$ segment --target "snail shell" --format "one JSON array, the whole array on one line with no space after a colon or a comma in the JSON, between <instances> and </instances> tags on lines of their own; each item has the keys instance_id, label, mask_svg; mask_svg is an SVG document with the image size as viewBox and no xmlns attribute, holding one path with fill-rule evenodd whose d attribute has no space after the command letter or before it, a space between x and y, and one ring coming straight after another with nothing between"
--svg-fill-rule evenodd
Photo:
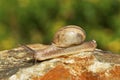
<instances>
[{"instance_id":1,"label":"snail shell","mask_svg":"<svg viewBox=\"0 0 120 80\"><path fill-rule=\"evenodd\" d=\"M81 27L73 25L68 25L70 26L66 26L57 31L53 39L53 43L51 43L58 47L69 47L73 45L77 45L82 43L82 41L83 43L86 37L86 33L85 32Z\"/></svg>"}]
</instances>

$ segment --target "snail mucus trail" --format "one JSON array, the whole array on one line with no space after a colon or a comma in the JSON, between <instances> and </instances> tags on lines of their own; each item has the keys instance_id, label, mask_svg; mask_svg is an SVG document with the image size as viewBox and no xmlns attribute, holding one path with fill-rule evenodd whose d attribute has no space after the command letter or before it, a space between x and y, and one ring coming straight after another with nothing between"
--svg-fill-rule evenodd
<instances>
[{"instance_id":1,"label":"snail mucus trail","mask_svg":"<svg viewBox=\"0 0 120 80\"><path fill-rule=\"evenodd\" d=\"M86 42L84 42L84 41L86 37L85 31L80 27L75 25L68 25L70 26L66 26L58 30L55 35L53 39L53 40L52 44L48 47L39 51L35 51L28 47L29 46L24 45L23 47L28 50L32 52L31 53L35 54L34 55L34 59L39 61L48 59L58 57L60 56L73 54L81 52L89 51L93 51L95 50L97 45L95 40L90 41Z\"/></svg>"}]
</instances>

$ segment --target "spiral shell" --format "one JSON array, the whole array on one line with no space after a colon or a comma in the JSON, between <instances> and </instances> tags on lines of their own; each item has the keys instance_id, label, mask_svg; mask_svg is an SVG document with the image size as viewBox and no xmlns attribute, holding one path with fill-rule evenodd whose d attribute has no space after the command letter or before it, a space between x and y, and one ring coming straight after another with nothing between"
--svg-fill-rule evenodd
<instances>
[{"instance_id":1,"label":"spiral shell","mask_svg":"<svg viewBox=\"0 0 120 80\"><path fill-rule=\"evenodd\" d=\"M55 35L53 39L53 44L58 47L69 47L73 45L77 45L82 43L82 41L83 43L86 37L86 34L84 30L80 27L75 25L68 25L70 26L66 26L58 30Z\"/></svg>"}]
</instances>

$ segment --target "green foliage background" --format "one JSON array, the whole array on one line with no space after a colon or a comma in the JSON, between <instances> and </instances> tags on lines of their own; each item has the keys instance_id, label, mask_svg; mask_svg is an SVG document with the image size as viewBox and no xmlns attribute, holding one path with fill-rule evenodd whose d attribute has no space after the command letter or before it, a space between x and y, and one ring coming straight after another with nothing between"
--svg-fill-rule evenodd
<instances>
[{"instance_id":1,"label":"green foliage background","mask_svg":"<svg viewBox=\"0 0 120 80\"><path fill-rule=\"evenodd\" d=\"M50 44L51 41L54 33L61 27L72 24L80 26L86 30L87 36L87 40L91 40L94 39L96 40L98 44L98 48L100 48L104 50L110 50L113 52L120 53L120 0L0 0L0 50L5 49L9 49L17 46L22 43L26 44L39 43Z\"/></svg>"}]
</instances>

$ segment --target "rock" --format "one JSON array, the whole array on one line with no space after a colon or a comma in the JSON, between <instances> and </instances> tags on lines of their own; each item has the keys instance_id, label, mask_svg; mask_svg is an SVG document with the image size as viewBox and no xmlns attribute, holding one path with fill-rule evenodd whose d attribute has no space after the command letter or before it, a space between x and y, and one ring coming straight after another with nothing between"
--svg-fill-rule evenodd
<instances>
[{"instance_id":1,"label":"rock","mask_svg":"<svg viewBox=\"0 0 120 80\"><path fill-rule=\"evenodd\" d=\"M0 77L1 79L2 80L120 80L120 55L96 49L94 52L83 52L76 54L67 56L63 56L52 59L47 60L43 61L39 61L35 64L32 64L32 60L31 56L27 56L28 59L27 60L25 56L23 61L22 59L24 58L23 57L19 58L22 60L20 63L20 60L16 61L17 66L16 64L15 66L15 62L13 66L9 66L4 69L3 68L3 67L0 68L1 72L0 73L5 71L9 72L13 72L12 73L8 75L4 75L5 73L4 74L3 72L4 77ZM37 44L37 47L29 46L35 50L40 49L47 47L45 46L42 47ZM25 50L21 48L17 48L17 52L19 50L21 50L22 53L26 53L26 51ZM2 53L5 53L3 50ZM6 51L9 52L9 51L10 50ZM4 56L2 54L0 55ZM11 58L10 55L9 58ZM11 52L10 54L12 54ZM22 64L23 63L25 64ZM18 67L15 67L16 66Z\"/></svg>"}]
</instances>

